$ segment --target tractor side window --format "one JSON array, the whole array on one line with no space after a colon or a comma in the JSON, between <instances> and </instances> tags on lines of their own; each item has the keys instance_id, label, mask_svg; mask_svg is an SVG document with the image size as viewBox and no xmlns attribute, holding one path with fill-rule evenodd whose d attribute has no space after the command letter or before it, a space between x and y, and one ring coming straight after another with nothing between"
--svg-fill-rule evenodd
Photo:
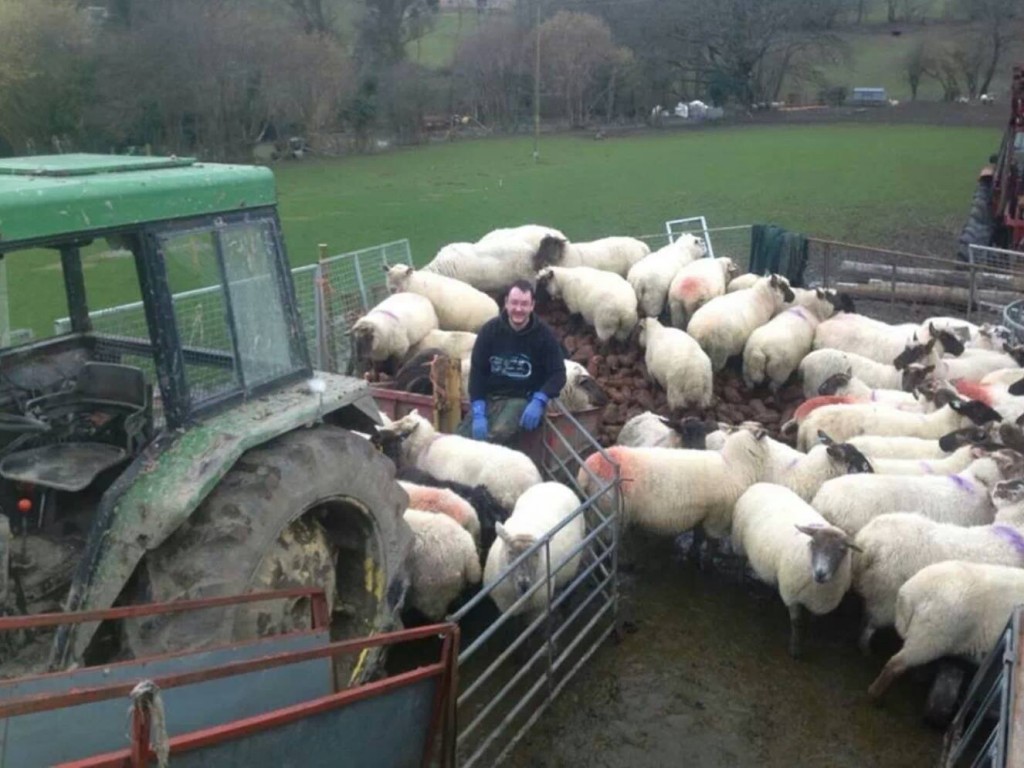
<instances>
[{"instance_id":1,"label":"tractor side window","mask_svg":"<svg viewBox=\"0 0 1024 768\"><path fill-rule=\"evenodd\" d=\"M278 270L274 234L269 221L254 221L226 227L219 231L236 337L238 356L244 382L247 389L285 376L303 367L296 342L302 342L299 329L292 327L284 302L284 293Z\"/></svg>"},{"instance_id":2,"label":"tractor side window","mask_svg":"<svg viewBox=\"0 0 1024 768\"><path fill-rule=\"evenodd\" d=\"M186 378L192 404L197 405L239 389L241 384L236 368L227 308L218 262L216 234L209 230L192 230L184 232L164 234L160 238L160 245L173 302L174 318L185 362Z\"/></svg>"}]
</instances>

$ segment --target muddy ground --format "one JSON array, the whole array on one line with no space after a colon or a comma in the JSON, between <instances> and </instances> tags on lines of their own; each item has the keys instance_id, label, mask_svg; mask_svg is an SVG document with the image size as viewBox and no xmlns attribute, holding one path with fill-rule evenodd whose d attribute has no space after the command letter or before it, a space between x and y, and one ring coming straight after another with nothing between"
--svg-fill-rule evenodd
<instances>
[{"instance_id":1,"label":"muddy ground","mask_svg":"<svg viewBox=\"0 0 1024 768\"><path fill-rule=\"evenodd\" d=\"M634 631L604 645L511 755L507 765L534 768L591 768L744 767L912 768L937 764L942 735L920 722L928 683L909 675L895 684L882 708L871 705L865 691L884 662L886 649L875 658L863 658L855 643L859 607L852 598L836 613L810 622L804 659L794 660L787 655L788 613L775 593L747 578L742 584L731 561L719 561L716 571L702 573L671 543L631 532L625 539L621 616Z\"/></svg>"}]
</instances>

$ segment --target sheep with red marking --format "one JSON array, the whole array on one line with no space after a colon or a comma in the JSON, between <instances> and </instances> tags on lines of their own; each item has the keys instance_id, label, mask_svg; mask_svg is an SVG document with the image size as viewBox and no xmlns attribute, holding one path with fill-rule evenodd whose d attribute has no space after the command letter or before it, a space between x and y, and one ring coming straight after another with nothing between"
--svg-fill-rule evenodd
<instances>
[{"instance_id":1,"label":"sheep with red marking","mask_svg":"<svg viewBox=\"0 0 1024 768\"><path fill-rule=\"evenodd\" d=\"M731 514L735 502L749 486L763 478L768 470L769 453L764 441L765 433L740 430L727 437L721 451L614 446L605 451L621 470L623 513L627 522L658 534L674 536L700 526L712 538L718 539L728 535L731 525ZM599 452L587 458L586 468L580 470L578 481L586 495L597 491L590 473L604 481L614 477L614 466Z\"/></svg>"},{"instance_id":2,"label":"sheep with red marking","mask_svg":"<svg viewBox=\"0 0 1024 768\"><path fill-rule=\"evenodd\" d=\"M439 621L446 615L448 607L468 586L479 583L481 579L481 566L476 544L469 532L448 516L410 508L405 511L404 518L413 533L412 547L408 559L410 585L407 597L408 604L432 621Z\"/></svg>"},{"instance_id":3,"label":"sheep with red marking","mask_svg":"<svg viewBox=\"0 0 1024 768\"><path fill-rule=\"evenodd\" d=\"M752 288L716 297L696 310L687 327L687 331L701 346L711 359L713 372L717 372L723 369L729 357L741 354L748 339L754 330L768 322L782 307L784 303L795 299L787 279L776 274L759 279Z\"/></svg>"},{"instance_id":4,"label":"sheep with red marking","mask_svg":"<svg viewBox=\"0 0 1024 768\"><path fill-rule=\"evenodd\" d=\"M668 300L672 327L685 330L689 318L701 306L713 298L725 294L728 281L738 270L731 258L699 258L681 268L672 279L668 292Z\"/></svg>"},{"instance_id":5,"label":"sheep with red marking","mask_svg":"<svg viewBox=\"0 0 1024 768\"><path fill-rule=\"evenodd\" d=\"M702 239L690 234L683 234L670 244L650 254L632 266L627 274L627 280L634 290L640 311L647 317L659 317L665 306L668 290L674 276L686 265L705 256L707 247Z\"/></svg>"},{"instance_id":6,"label":"sheep with red marking","mask_svg":"<svg viewBox=\"0 0 1024 768\"><path fill-rule=\"evenodd\" d=\"M450 489L433 487L399 480L399 484L409 496L409 507L426 512L431 512L448 516L469 532L479 547L481 528L477 513L470 503Z\"/></svg>"}]
</instances>

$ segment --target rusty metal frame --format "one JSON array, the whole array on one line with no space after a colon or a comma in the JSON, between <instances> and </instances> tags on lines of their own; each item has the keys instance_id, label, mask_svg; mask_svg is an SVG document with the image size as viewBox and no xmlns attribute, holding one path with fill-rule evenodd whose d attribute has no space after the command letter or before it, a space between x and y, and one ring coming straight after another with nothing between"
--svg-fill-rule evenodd
<instances>
[{"instance_id":1,"label":"rusty metal frame","mask_svg":"<svg viewBox=\"0 0 1024 768\"><path fill-rule=\"evenodd\" d=\"M440 759L443 768L452 767L455 743L452 705L457 677L458 626L449 624L437 624L360 639L338 642L317 649L281 653L198 671L165 676L152 680L161 689L168 689L321 658L356 652L372 647L383 647L431 637L443 639L439 661L401 674L264 714L174 737L170 741L171 754L186 752L283 725L313 715L342 708L355 702L379 696L402 687L433 677L441 678L434 700L422 765L427 768L434 762L435 734L441 732ZM49 694L30 696L0 704L0 718L74 706L128 695L135 686L134 682L71 691L56 695ZM149 744L149 715L139 708L133 708L132 745L126 749L63 764L67 768L143 767L155 758Z\"/></svg>"}]
</instances>

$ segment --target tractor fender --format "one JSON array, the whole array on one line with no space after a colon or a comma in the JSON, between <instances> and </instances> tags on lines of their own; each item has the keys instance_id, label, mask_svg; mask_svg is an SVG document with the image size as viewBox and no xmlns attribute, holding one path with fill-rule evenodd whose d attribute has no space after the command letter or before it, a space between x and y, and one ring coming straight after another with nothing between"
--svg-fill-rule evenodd
<instances>
[{"instance_id":1,"label":"tractor fender","mask_svg":"<svg viewBox=\"0 0 1024 768\"><path fill-rule=\"evenodd\" d=\"M348 419L365 427L380 423L380 414L365 382L351 377L318 372L316 376L324 382L324 392L312 392L306 381L249 401L206 418L186 429L163 434L151 443L103 495L94 517L83 556L74 574L64 609L70 612L111 607L147 551L155 550L189 518L245 452L290 431L317 423L325 417L337 424L340 409L355 409ZM99 625L92 622L59 629L51 654L51 668L61 668L80 660Z\"/></svg>"}]
</instances>

